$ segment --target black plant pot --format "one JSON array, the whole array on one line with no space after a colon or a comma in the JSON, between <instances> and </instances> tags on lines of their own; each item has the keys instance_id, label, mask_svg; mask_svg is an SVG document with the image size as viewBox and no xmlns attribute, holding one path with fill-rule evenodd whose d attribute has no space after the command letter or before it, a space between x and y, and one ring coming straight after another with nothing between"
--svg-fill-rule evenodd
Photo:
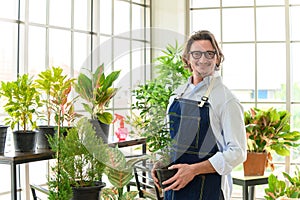
<instances>
[{"instance_id":1,"label":"black plant pot","mask_svg":"<svg viewBox=\"0 0 300 200\"><path fill-rule=\"evenodd\" d=\"M159 181L160 187L163 189L171 185L172 184L166 184L164 185L161 183L167 180L172 177L177 173L178 169L169 169L166 167L164 168L159 168L155 169L157 177Z\"/></svg>"},{"instance_id":2,"label":"black plant pot","mask_svg":"<svg viewBox=\"0 0 300 200\"><path fill-rule=\"evenodd\" d=\"M110 129L109 124L105 124L99 121L99 120L92 119L88 120L90 121L94 128L96 132L96 135L101 138L102 138L103 142L106 143L108 142L109 129L109 127Z\"/></svg>"},{"instance_id":3,"label":"black plant pot","mask_svg":"<svg viewBox=\"0 0 300 200\"><path fill-rule=\"evenodd\" d=\"M14 131L13 133L13 137L15 149L15 151L20 152L32 152L36 150L36 131L25 131L27 132L21 131Z\"/></svg>"},{"instance_id":4,"label":"black plant pot","mask_svg":"<svg viewBox=\"0 0 300 200\"><path fill-rule=\"evenodd\" d=\"M107 185L103 182L100 182L95 185L96 186L82 187L77 187L79 188L73 187L72 189L73 193L73 197L72 200L99 200L100 192L102 188L106 186Z\"/></svg>"},{"instance_id":5,"label":"black plant pot","mask_svg":"<svg viewBox=\"0 0 300 200\"><path fill-rule=\"evenodd\" d=\"M68 131L74 127L72 126L63 126L61 127L60 128L60 136L65 136L63 137L67 136ZM55 133L53 134L57 134L58 130L58 126L56 126L55 128L54 126Z\"/></svg>"},{"instance_id":6,"label":"black plant pot","mask_svg":"<svg viewBox=\"0 0 300 200\"><path fill-rule=\"evenodd\" d=\"M6 126L1 126L0 124L0 154L3 154L5 149L6 140L7 130L8 127Z\"/></svg>"},{"instance_id":7,"label":"black plant pot","mask_svg":"<svg viewBox=\"0 0 300 200\"><path fill-rule=\"evenodd\" d=\"M55 132L55 127L53 126L39 126L38 129L38 133L36 135L36 141L37 149L50 149L49 143L48 140L49 136L53 137Z\"/></svg>"}]
</instances>

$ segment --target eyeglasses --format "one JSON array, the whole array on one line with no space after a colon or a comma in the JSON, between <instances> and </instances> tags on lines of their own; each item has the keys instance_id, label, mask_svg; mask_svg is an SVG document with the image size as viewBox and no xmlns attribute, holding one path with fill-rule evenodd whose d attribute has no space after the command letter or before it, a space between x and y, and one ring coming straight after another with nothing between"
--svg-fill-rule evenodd
<instances>
[{"instance_id":1,"label":"eyeglasses","mask_svg":"<svg viewBox=\"0 0 300 200\"><path fill-rule=\"evenodd\" d=\"M213 59L216 53L216 51L204 51L206 52L198 51L193 51L189 52L192 56L194 59L199 59L203 56L201 55L204 54L205 58L209 59Z\"/></svg>"}]
</instances>

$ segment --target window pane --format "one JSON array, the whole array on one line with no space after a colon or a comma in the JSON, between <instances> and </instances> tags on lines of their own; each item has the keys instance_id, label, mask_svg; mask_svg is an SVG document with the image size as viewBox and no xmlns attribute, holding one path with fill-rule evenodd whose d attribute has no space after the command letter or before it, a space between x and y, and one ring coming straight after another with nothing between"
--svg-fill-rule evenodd
<instances>
[{"instance_id":1,"label":"window pane","mask_svg":"<svg viewBox=\"0 0 300 200\"><path fill-rule=\"evenodd\" d=\"M45 63L46 53L46 29L44 28L31 26L29 27L28 38L28 72L33 75L38 73L46 69Z\"/></svg>"},{"instance_id":2,"label":"window pane","mask_svg":"<svg viewBox=\"0 0 300 200\"><path fill-rule=\"evenodd\" d=\"M224 9L223 12L223 39L225 42L228 41L253 41L254 39L254 13L252 8L240 8L236 9ZM242 18L243 20L240 19ZM237 27L239 28L234 28Z\"/></svg>"},{"instance_id":3,"label":"window pane","mask_svg":"<svg viewBox=\"0 0 300 200\"><path fill-rule=\"evenodd\" d=\"M49 21L50 25L65 27L71 27L71 0L62 0L64 1L58 0L52 0L49 2L50 6Z\"/></svg>"},{"instance_id":4,"label":"window pane","mask_svg":"<svg viewBox=\"0 0 300 200\"><path fill-rule=\"evenodd\" d=\"M191 11L191 33L195 31L204 30L208 30L212 32L215 36L217 38L221 38L220 35L220 13L219 9L211 9L207 10L199 10Z\"/></svg>"},{"instance_id":5,"label":"window pane","mask_svg":"<svg viewBox=\"0 0 300 200\"><path fill-rule=\"evenodd\" d=\"M18 18L18 0L1 0L0 3L0 18L19 19Z\"/></svg>"},{"instance_id":6,"label":"window pane","mask_svg":"<svg viewBox=\"0 0 300 200\"><path fill-rule=\"evenodd\" d=\"M0 41L0 65L1 69L0 78L1 81L9 81L16 78L17 70L16 65L17 67L17 46L18 42L17 35L17 24L6 23L4 22L0 22L0 30L1 34Z\"/></svg>"},{"instance_id":7,"label":"window pane","mask_svg":"<svg viewBox=\"0 0 300 200\"><path fill-rule=\"evenodd\" d=\"M267 0L256 0L256 5L284 5L285 4L284 0L271 0L273 1Z\"/></svg>"},{"instance_id":8,"label":"window pane","mask_svg":"<svg viewBox=\"0 0 300 200\"><path fill-rule=\"evenodd\" d=\"M190 1L191 3L191 7L200 7L198 8L202 7L200 8L207 7L219 7L220 5L220 0L200 0L202 1L196 0L192 0Z\"/></svg>"},{"instance_id":9,"label":"window pane","mask_svg":"<svg viewBox=\"0 0 300 200\"><path fill-rule=\"evenodd\" d=\"M223 52L225 59L222 67L223 73L223 78L225 85L235 93L240 101L249 101L253 100L253 92L255 88L255 49L254 44L223 44Z\"/></svg>"},{"instance_id":10,"label":"window pane","mask_svg":"<svg viewBox=\"0 0 300 200\"><path fill-rule=\"evenodd\" d=\"M114 42L114 53L115 57L114 62L114 70L121 70L121 73L119 77L115 83L119 88L118 92L114 98L114 107L117 108L124 108L128 107L128 102L131 96L131 93L129 92L130 88L131 81L130 70L130 42L129 40L121 39L115 39Z\"/></svg>"},{"instance_id":11,"label":"window pane","mask_svg":"<svg viewBox=\"0 0 300 200\"><path fill-rule=\"evenodd\" d=\"M117 35L123 33L122 36L127 37L129 37L130 25L130 4L127 2L119 1L115 0L114 9L114 34Z\"/></svg>"},{"instance_id":12,"label":"window pane","mask_svg":"<svg viewBox=\"0 0 300 200\"><path fill-rule=\"evenodd\" d=\"M91 0L84 0L86 1L78 0L74 0L74 28L77 29L86 30L90 30L91 12Z\"/></svg>"},{"instance_id":13,"label":"window pane","mask_svg":"<svg viewBox=\"0 0 300 200\"><path fill-rule=\"evenodd\" d=\"M74 33L74 41L76 41L74 44L74 76L76 77L79 75L81 68L89 68L89 66L86 66L86 62L90 57L90 35L82 33Z\"/></svg>"},{"instance_id":14,"label":"window pane","mask_svg":"<svg viewBox=\"0 0 300 200\"><path fill-rule=\"evenodd\" d=\"M46 24L46 0L29 0L29 10L28 15L29 13L29 21L31 22L43 24Z\"/></svg>"},{"instance_id":15,"label":"window pane","mask_svg":"<svg viewBox=\"0 0 300 200\"><path fill-rule=\"evenodd\" d=\"M238 0L222 0L222 6L226 7L227 6L253 6L254 4L254 0L242 0L244 1Z\"/></svg>"},{"instance_id":16,"label":"window pane","mask_svg":"<svg viewBox=\"0 0 300 200\"><path fill-rule=\"evenodd\" d=\"M289 0L289 3L292 4L299 4L299 0Z\"/></svg>"},{"instance_id":17,"label":"window pane","mask_svg":"<svg viewBox=\"0 0 300 200\"><path fill-rule=\"evenodd\" d=\"M284 41L285 39L285 12L284 7L276 7L272 8L257 8L257 39L261 41Z\"/></svg>"},{"instance_id":18,"label":"window pane","mask_svg":"<svg viewBox=\"0 0 300 200\"><path fill-rule=\"evenodd\" d=\"M1 164L1 166L0 175L2 180L6 180L5 181L1 181L0 184L0 193L3 192L11 191L10 190L11 179L10 173L11 167L8 165ZM5 196L0 195L1 199L10 199L11 197L9 192L9 195ZM6 149L5 150L6 152Z\"/></svg>"},{"instance_id":19,"label":"window pane","mask_svg":"<svg viewBox=\"0 0 300 200\"><path fill-rule=\"evenodd\" d=\"M257 60L258 82L258 99L264 101L285 101L286 97L285 93L286 83L286 61L285 44L257 44ZM281 59L274 59L279 58Z\"/></svg>"},{"instance_id":20,"label":"window pane","mask_svg":"<svg viewBox=\"0 0 300 200\"><path fill-rule=\"evenodd\" d=\"M292 43L291 46L291 68L292 82L291 80L292 86L292 100L295 101L300 101L300 80L299 76L300 72L300 59L299 55L300 49L300 43Z\"/></svg>"},{"instance_id":21,"label":"window pane","mask_svg":"<svg viewBox=\"0 0 300 200\"><path fill-rule=\"evenodd\" d=\"M150 4L150 0L145 0L147 1L143 0L132 0L132 2L145 5L149 5Z\"/></svg>"},{"instance_id":22,"label":"window pane","mask_svg":"<svg viewBox=\"0 0 300 200\"><path fill-rule=\"evenodd\" d=\"M300 25L299 21L300 17L300 6L296 6L298 7L290 7L290 28L291 40L300 40Z\"/></svg>"},{"instance_id":23,"label":"window pane","mask_svg":"<svg viewBox=\"0 0 300 200\"><path fill-rule=\"evenodd\" d=\"M149 64L149 60L145 57L145 55L147 52L148 51L144 49L144 43L140 42L133 42L134 44L132 45L136 46L132 53L132 83L133 87L137 86L139 84L144 83L144 82L146 79L145 75L146 71L145 70Z\"/></svg>"},{"instance_id":24,"label":"window pane","mask_svg":"<svg viewBox=\"0 0 300 200\"><path fill-rule=\"evenodd\" d=\"M132 13L133 11L134 15L140 16L142 17L133 17L132 20L132 29L138 31L133 31L136 33L133 36L133 38L138 39L144 39L144 31L143 31L145 27L144 19L146 19L142 16L146 16L144 14L144 7L139 6L135 5L132 5Z\"/></svg>"},{"instance_id":25,"label":"window pane","mask_svg":"<svg viewBox=\"0 0 300 200\"><path fill-rule=\"evenodd\" d=\"M112 28L112 2L107 0L100 0L100 17L99 24L100 32L102 33L111 34Z\"/></svg>"},{"instance_id":26,"label":"window pane","mask_svg":"<svg viewBox=\"0 0 300 200\"><path fill-rule=\"evenodd\" d=\"M50 29L49 32L49 65L52 66L59 66L63 68L65 73L70 74L70 56L71 50L70 52L71 47L70 43L71 39L71 35L69 31L58 30L54 29Z\"/></svg>"}]
</instances>

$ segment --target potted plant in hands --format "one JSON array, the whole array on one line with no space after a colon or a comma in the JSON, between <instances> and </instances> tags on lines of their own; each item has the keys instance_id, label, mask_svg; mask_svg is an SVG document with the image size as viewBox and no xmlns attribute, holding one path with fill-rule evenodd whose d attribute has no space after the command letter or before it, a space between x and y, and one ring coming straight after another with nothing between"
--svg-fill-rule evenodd
<instances>
[{"instance_id":1,"label":"potted plant in hands","mask_svg":"<svg viewBox=\"0 0 300 200\"><path fill-rule=\"evenodd\" d=\"M34 86L32 78L27 75L29 74L25 74L18 77L16 81L6 82L2 81L1 86L0 93L2 97L5 97L6 102L4 106L5 111L8 113L9 117L5 118L6 125L10 125L11 129L14 130L15 126L19 123L21 130L17 130L13 131L13 135L15 150L23 152L30 151L35 151L36 145L36 132L33 130L36 128L36 124L35 117L39 116L38 109L41 105L39 93Z\"/></svg>"},{"instance_id":2,"label":"potted plant in hands","mask_svg":"<svg viewBox=\"0 0 300 200\"><path fill-rule=\"evenodd\" d=\"M113 120L113 116L110 112L106 112L106 109L111 100L115 95L118 89L113 87L112 86L114 82L120 75L120 71L112 71L109 75L105 76L104 71L104 64L98 67L94 73L88 70L86 71L90 74L86 75L84 73L80 73L77 79L77 84L75 84L75 89L79 96L88 103L82 103L84 108L91 116L91 121L96 129L96 133L100 135L105 142L107 142L109 128L109 124L111 124Z\"/></svg>"},{"instance_id":3,"label":"potted plant in hands","mask_svg":"<svg viewBox=\"0 0 300 200\"><path fill-rule=\"evenodd\" d=\"M169 169L169 168L172 164L171 156L172 154L172 149L171 144L173 143L173 139L171 143L170 141L168 147L166 147L156 154L160 155L158 156L158 160L156 160L154 165L155 171L155 173L159 181L159 184L162 189L166 188L167 187L172 184L161 184L176 174L178 170L176 169ZM156 157L155 159L157 159Z\"/></svg>"},{"instance_id":4,"label":"potted plant in hands","mask_svg":"<svg viewBox=\"0 0 300 200\"><path fill-rule=\"evenodd\" d=\"M92 126L86 118L81 118L74 127L68 130L68 134L63 138L58 136L57 134L49 139L52 150L60 153L55 157L57 160L56 165L51 168L53 172L49 180L48 184L50 192L49 193L49 199L58 200L72 199L77 200L81 199L98 200L100 190L106 185L102 181L102 176L108 159L107 155L108 147L107 145L103 143L102 139L97 137Z\"/></svg>"},{"instance_id":5,"label":"potted plant in hands","mask_svg":"<svg viewBox=\"0 0 300 200\"><path fill-rule=\"evenodd\" d=\"M296 131L291 131L289 121L290 117L290 113L286 110L280 111L274 108L270 108L266 110L261 109L257 108L252 108L244 113L244 118L247 136L248 140L247 139L248 149L247 159L244 163L244 174L249 176L254 175L263 175L265 170L265 166L270 167L273 172L274 166L272 162L272 157L271 152L273 151L277 154L281 156L288 156L290 153L290 148L299 146L298 140L300 139L300 132ZM256 154L260 154L260 156L264 158L261 168L258 172L254 171L254 166L259 166L259 162L255 161L251 162L252 158Z\"/></svg>"}]
</instances>

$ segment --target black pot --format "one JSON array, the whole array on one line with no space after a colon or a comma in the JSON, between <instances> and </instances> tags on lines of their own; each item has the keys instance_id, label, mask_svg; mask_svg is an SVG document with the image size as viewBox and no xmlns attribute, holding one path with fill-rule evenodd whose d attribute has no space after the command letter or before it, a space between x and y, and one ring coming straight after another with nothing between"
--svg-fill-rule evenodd
<instances>
[{"instance_id":1,"label":"black pot","mask_svg":"<svg viewBox=\"0 0 300 200\"><path fill-rule=\"evenodd\" d=\"M164 185L161 183L167 180L172 177L177 173L178 169L169 169L166 167L164 168L159 168L155 169L157 177L159 181L160 187L163 189L171 185L172 184L166 184Z\"/></svg>"},{"instance_id":2,"label":"black pot","mask_svg":"<svg viewBox=\"0 0 300 200\"><path fill-rule=\"evenodd\" d=\"M72 126L63 126L61 127L60 128L60 136L65 136L63 137L67 136L68 131L74 127ZM55 128L54 126L55 134L57 134L58 128L58 126L56 126Z\"/></svg>"},{"instance_id":3,"label":"black pot","mask_svg":"<svg viewBox=\"0 0 300 200\"><path fill-rule=\"evenodd\" d=\"M73 187L72 189L73 193L73 197L72 200L99 200L100 192L102 188L106 186L107 185L103 182L98 182L95 186L83 187Z\"/></svg>"},{"instance_id":4,"label":"black pot","mask_svg":"<svg viewBox=\"0 0 300 200\"><path fill-rule=\"evenodd\" d=\"M102 138L103 142L106 143L108 142L109 129L109 127L110 129L109 124L107 124L103 123L98 120L92 119L89 120L90 122L93 126L96 132L96 135L101 138Z\"/></svg>"},{"instance_id":5,"label":"black pot","mask_svg":"<svg viewBox=\"0 0 300 200\"><path fill-rule=\"evenodd\" d=\"M49 142L48 143L48 138L49 136L53 137L55 132L55 127L53 126L39 126L38 129L38 133L36 135L36 141L37 149L50 149Z\"/></svg>"},{"instance_id":6,"label":"black pot","mask_svg":"<svg viewBox=\"0 0 300 200\"><path fill-rule=\"evenodd\" d=\"M3 154L5 149L6 140L7 130L8 126L1 126L0 124L0 154Z\"/></svg>"},{"instance_id":7,"label":"black pot","mask_svg":"<svg viewBox=\"0 0 300 200\"><path fill-rule=\"evenodd\" d=\"M13 133L13 137L15 149L15 151L20 152L32 152L36 150L36 131L25 131L27 132L21 131L14 131Z\"/></svg>"}]
</instances>

